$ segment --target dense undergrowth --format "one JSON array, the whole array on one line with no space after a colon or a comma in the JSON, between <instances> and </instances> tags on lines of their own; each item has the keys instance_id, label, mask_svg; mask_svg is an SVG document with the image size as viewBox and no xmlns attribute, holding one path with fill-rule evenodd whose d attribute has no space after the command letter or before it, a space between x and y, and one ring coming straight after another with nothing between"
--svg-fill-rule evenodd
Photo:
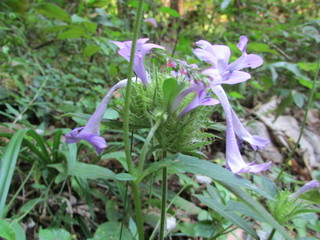
<instances>
[{"instance_id":1,"label":"dense undergrowth","mask_svg":"<svg viewBox=\"0 0 320 240\"><path fill-rule=\"evenodd\" d=\"M131 40L139 1L87 1L5 0L0 3L0 153L1 157L0 182L0 236L6 239L139 239L134 200L132 182L139 181L145 235L147 239L159 239L158 232L161 227L161 171L164 167L169 172L167 200L167 228L165 232L166 239L229 239L232 234L244 239L257 238L257 232L261 239L319 238L319 189L302 194L298 202L290 196L302 185L313 178L320 180L319 167L306 177L295 172L289 160L300 157L289 151L282 152L288 163L274 164L270 171L257 175L243 174L241 178L217 165L225 165L225 159L218 153L225 151L223 113L217 105L199 109L179 123L162 113L161 105L169 106L172 96L153 87L141 94L144 86L134 83L131 99L130 146L134 165L143 153L148 163L144 173L136 179L130 171L124 150L123 126L125 99L125 90L116 93L110 102L102 120L101 133L109 145L99 156L88 142L66 145L64 136L77 126L83 126L109 88L122 79L127 78L129 63L117 54L117 47L109 40L122 41ZM213 44L227 44L232 51L231 62L241 55L236 45L241 35L246 35L250 40L246 51L262 56L264 63L262 67L251 70L251 81L225 87L233 107L240 115L276 96L279 107L272 110L275 118L289 111L305 113L311 108L319 112L320 93L317 89L320 39L319 2L313 1L279 1L185 1L183 7L164 6L162 1L144 1L143 19L156 18L157 28L149 22L141 22L140 37L147 37L152 42L166 47L167 53L153 51L147 60L151 68L151 75L163 85L174 86L175 82L165 79L173 68L162 71L163 77L155 74L176 58L183 59L190 64L204 65L193 53L196 40L205 39ZM161 118L160 130L155 128L155 139L149 142L153 147L144 153L144 148L153 122L146 116L151 116L154 122ZM140 114L141 106L151 104L156 100L157 104ZM210 122L199 120L198 115L211 117ZM207 128L207 132L191 131L200 128ZM177 138L173 135L186 131ZM193 99L189 96L184 105ZM211 177L204 181L202 175ZM161 92L152 95L152 90ZM285 170L278 179L281 169Z\"/></svg>"}]
</instances>

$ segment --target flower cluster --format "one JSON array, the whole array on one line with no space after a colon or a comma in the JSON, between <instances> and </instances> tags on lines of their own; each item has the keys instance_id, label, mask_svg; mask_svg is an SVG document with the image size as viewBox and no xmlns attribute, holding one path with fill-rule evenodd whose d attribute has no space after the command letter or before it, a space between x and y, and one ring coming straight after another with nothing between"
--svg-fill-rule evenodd
<instances>
[{"instance_id":1,"label":"flower cluster","mask_svg":"<svg viewBox=\"0 0 320 240\"><path fill-rule=\"evenodd\" d=\"M260 66L264 63L262 59L259 55L245 53L248 40L245 36L241 36L237 47L242 53L241 57L229 64L231 52L229 47L224 45L213 45L207 41L201 40L195 43L199 48L194 50L195 55L201 60L206 62L210 65L203 70L198 69L198 66L194 64L179 70L175 62L169 62L168 66L176 69L170 73L176 78L187 82L186 87L180 91L172 102L170 110L170 114L176 114L176 121L180 120L197 107L220 104L225 112L227 129L226 132L226 167L235 173L242 173L251 172L255 173L266 170L270 167L271 162L260 164L251 163L247 164L242 157L239 148L238 141L245 141L249 143L254 150L261 149L267 145L269 141L259 136L251 135L241 122L233 110L227 96L221 84L236 84L247 80L251 78L250 74L241 70L244 68L255 68ZM74 129L70 134L66 135L67 143L72 143L77 142L82 139L87 141L95 147L98 153L108 146L104 139L99 135L100 123L112 93L118 89L126 86L127 80L122 80L110 89L89 120L86 126ZM145 68L144 59L147 53L153 48L164 49L163 47L155 44L147 43L148 38L138 39L134 59L134 71L137 76L139 81L148 88L151 78ZM129 61L130 57L132 42L128 41L122 42L112 41L119 49L118 54ZM199 72L207 77L209 81L201 81L201 79L195 79L187 72L189 68ZM194 93L195 97L189 104L182 109L181 104L190 93ZM214 92L217 98L212 97ZM181 62L187 66L186 62Z\"/></svg>"}]
</instances>

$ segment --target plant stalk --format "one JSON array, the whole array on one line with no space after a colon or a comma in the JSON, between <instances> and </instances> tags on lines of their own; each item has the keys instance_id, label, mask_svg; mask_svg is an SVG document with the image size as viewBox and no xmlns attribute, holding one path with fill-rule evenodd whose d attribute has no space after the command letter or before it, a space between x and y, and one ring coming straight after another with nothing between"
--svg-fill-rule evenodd
<instances>
[{"instance_id":1,"label":"plant stalk","mask_svg":"<svg viewBox=\"0 0 320 240\"><path fill-rule=\"evenodd\" d=\"M166 221L166 210L167 192L167 177L168 173L167 171L167 167L165 167L163 168L162 181L162 186L161 203L161 210L160 227L160 235L159 240L163 240L165 235ZM164 156L165 159L166 156ZM163 154L165 155L165 153Z\"/></svg>"},{"instance_id":2,"label":"plant stalk","mask_svg":"<svg viewBox=\"0 0 320 240\"><path fill-rule=\"evenodd\" d=\"M161 119L159 119L156 123L151 129L146 139L141 151L141 154L139 162L138 171L138 172L139 177L142 173L148 150L148 147L156 131L159 127L161 123Z\"/></svg>"},{"instance_id":3,"label":"plant stalk","mask_svg":"<svg viewBox=\"0 0 320 240\"><path fill-rule=\"evenodd\" d=\"M134 58L136 47L137 40L139 35L140 27L142 19L143 7L143 0L140 0L139 3L136 17L134 26L134 30L132 42L131 52L129 65L128 76L127 78L128 80L125 93L125 103L123 112L124 120L123 126L124 138L125 151L126 159L127 164L129 173L134 176L135 175L135 171L131 155L131 151L129 133L129 119L130 99L132 80L133 70ZM132 190L134 201L135 206L136 220L139 236L139 240L144 240L144 233L142 212L140 195L139 192L138 183L134 181L132 183Z\"/></svg>"}]
</instances>

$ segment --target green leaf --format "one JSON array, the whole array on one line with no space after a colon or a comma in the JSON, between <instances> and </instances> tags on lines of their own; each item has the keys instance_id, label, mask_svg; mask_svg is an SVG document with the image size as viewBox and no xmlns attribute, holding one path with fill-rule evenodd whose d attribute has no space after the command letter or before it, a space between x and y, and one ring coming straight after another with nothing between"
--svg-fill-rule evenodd
<instances>
[{"instance_id":1,"label":"green leaf","mask_svg":"<svg viewBox=\"0 0 320 240\"><path fill-rule=\"evenodd\" d=\"M304 95L300 93L295 91L293 94L293 100L296 106L300 108L302 108L304 104L305 95Z\"/></svg>"},{"instance_id":2,"label":"green leaf","mask_svg":"<svg viewBox=\"0 0 320 240\"><path fill-rule=\"evenodd\" d=\"M115 175L115 179L121 181L132 181L137 179L137 178L127 173L120 173Z\"/></svg>"},{"instance_id":3,"label":"green leaf","mask_svg":"<svg viewBox=\"0 0 320 240\"><path fill-rule=\"evenodd\" d=\"M87 45L83 51L83 56L86 57L90 57L99 51L101 48L95 45Z\"/></svg>"},{"instance_id":4,"label":"green leaf","mask_svg":"<svg viewBox=\"0 0 320 240\"><path fill-rule=\"evenodd\" d=\"M248 50L248 52L256 52L260 53L263 52L275 54L278 54L278 52L273 49L270 48L269 45L262 43L254 42L250 42L250 43L247 48Z\"/></svg>"},{"instance_id":5,"label":"green leaf","mask_svg":"<svg viewBox=\"0 0 320 240\"><path fill-rule=\"evenodd\" d=\"M234 186L241 187L252 190L270 199L273 199L269 194L263 191L255 185L246 179L239 176L224 168L217 164L212 163L208 161L198 159L198 158L181 154L175 154L163 160L153 164L148 167L144 172L144 176L140 177L139 180L142 180L143 177L148 174L157 171L163 167L167 167L176 170L180 172L186 172L199 174L207 176L212 178L220 182L225 182Z\"/></svg>"},{"instance_id":6,"label":"green leaf","mask_svg":"<svg viewBox=\"0 0 320 240\"><path fill-rule=\"evenodd\" d=\"M72 39L76 39L82 37L84 37L88 39L91 37L85 32L85 30L79 27L72 26L72 28L59 34L58 37L59 40Z\"/></svg>"},{"instance_id":7,"label":"green leaf","mask_svg":"<svg viewBox=\"0 0 320 240\"><path fill-rule=\"evenodd\" d=\"M27 202L21 207L19 211L21 215L22 214L27 214L33 209L34 209L37 204L44 201L44 199L42 198L35 198L37 199L33 199Z\"/></svg>"},{"instance_id":8,"label":"green leaf","mask_svg":"<svg viewBox=\"0 0 320 240\"><path fill-rule=\"evenodd\" d=\"M224 210L227 211L235 211L239 212L244 215L250 217L251 217L258 221L263 222L264 220L254 211L247 205L245 203L231 200L229 201L228 201L226 206Z\"/></svg>"},{"instance_id":9,"label":"green leaf","mask_svg":"<svg viewBox=\"0 0 320 240\"><path fill-rule=\"evenodd\" d=\"M4 213L5 203L7 199L8 194L12 179L15 168L16 163L19 153L22 141L24 137L27 130L20 130L14 134L11 139L1 160L0 165L0 218L3 217Z\"/></svg>"},{"instance_id":10,"label":"green leaf","mask_svg":"<svg viewBox=\"0 0 320 240\"><path fill-rule=\"evenodd\" d=\"M284 112L286 108L292 105L293 101L293 95L291 91L288 96L283 99L282 100L276 111L275 117L273 122L275 122L280 115Z\"/></svg>"},{"instance_id":11,"label":"green leaf","mask_svg":"<svg viewBox=\"0 0 320 240\"><path fill-rule=\"evenodd\" d=\"M63 229L52 228L42 229L41 227L39 234L39 240L72 240L72 237L70 233Z\"/></svg>"},{"instance_id":12,"label":"green leaf","mask_svg":"<svg viewBox=\"0 0 320 240\"><path fill-rule=\"evenodd\" d=\"M273 197L276 198L278 194L278 189L276 185L272 180L268 178L263 176L261 179L261 182L263 189Z\"/></svg>"},{"instance_id":13,"label":"green leaf","mask_svg":"<svg viewBox=\"0 0 320 240\"><path fill-rule=\"evenodd\" d=\"M180 14L175 10L169 7L161 7L159 10L159 11L164 13L167 14L168 14L173 17L180 17Z\"/></svg>"},{"instance_id":14,"label":"green leaf","mask_svg":"<svg viewBox=\"0 0 320 240\"><path fill-rule=\"evenodd\" d=\"M269 224L279 232L284 238L288 240L292 240L292 239L283 227L283 226L279 224L267 210L258 202L254 199L246 192L242 190L242 189L225 182L221 183L223 185L232 192L244 202L262 218L266 222Z\"/></svg>"},{"instance_id":15,"label":"green leaf","mask_svg":"<svg viewBox=\"0 0 320 240\"><path fill-rule=\"evenodd\" d=\"M306 71L313 72L315 73L317 69L317 65L319 65L315 62L316 63L304 62L298 62L297 65L300 69Z\"/></svg>"},{"instance_id":16,"label":"green leaf","mask_svg":"<svg viewBox=\"0 0 320 240\"><path fill-rule=\"evenodd\" d=\"M195 195L201 202L231 222L248 233L256 239L260 239L259 238L255 232L249 225L245 220L238 215L234 213L229 211L225 211L225 206L217 201L215 198L205 196L201 195Z\"/></svg>"},{"instance_id":17,"label":"green leaf","mask_svg":"<svg viewBox=\"0 0 320 240\"><path fill-rule=\"evenodd\" d=\"M13 229L15 233L16 239L21 240L26 240L26 235L24 230L19 223L15 222L14 222L11 224Z\"/></svg>"},{"instance_id":18,"label":"green leaf","mask_svg":"<svg viewBox=\"0 0 320 240\"><path fill-rule=\"evenodd\" d=\"M1 237L7 240L16 240L16 236L14 230L10 224L6 221L2 219L0 219L0 237Z\"/></svg>"},{"instance_id":19,"label":"green leaf","mask_svg":"<svg viewBox=\"0 0 320 240\"><path fill-rule=\"evenodd\" d=\"M94 240L114 240L119 239L120 235L121 230L122 232L121 234L122 238L122 239L129 240L133 240L133 237L125 225L122 226L122 223L120 222L107 222L102 224L101 224L96 231L94 236Z\"/></svg>"},{"instance_id":20,"label":"green leaf","mask_svg":"<svg viewBox=\"0 0 320 240\"><path fill-rule=\"evenodd\" d=\"M115 179L115 174L110 170L106 168L96 165L79 162L76 162L75 166L69 173L70 175L75 176L80 178L96 180L94 179L104 179L106 180Z\"/></svg>"},{"instance_id":21,"label":"green leaf","mask_svg":"<svg viewBox=\"0 0 320 240\"><path fill-rule=\"evenodd\" d=\"M69 22L67 23L71 22L71 18L67 12L61 8L53 4L47 3L43 4L39 5L41 6L36 7L36 11L50 18L54 18L62 21Z\"/></svg>"},{"instance_id":22,"label":"green leaf","mask_svg":"<svg viewBox=\"0 0 320 240\"><path fill-rule=\"evenodd\" d=\"M312 81L310 80L300 78L299 80L298 78L298 82L301 83L299 84L309 89L312 89L313 85Z\"/></svg>"}]
</instances>

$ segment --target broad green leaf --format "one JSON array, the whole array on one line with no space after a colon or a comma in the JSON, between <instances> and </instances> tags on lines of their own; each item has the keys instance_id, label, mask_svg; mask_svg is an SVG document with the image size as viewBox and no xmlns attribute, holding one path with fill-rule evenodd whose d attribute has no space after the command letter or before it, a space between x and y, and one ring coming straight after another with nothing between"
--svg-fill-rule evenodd
<instances>
[{"instance_id":1,"label":"broad green leaf","mask_svg":"<svg viewBox=\"0 0 320 240\"><path fill-rule=\"evenodd\" d=\"M22 228L20 224L15 222L16 223L11 223L13 229L15 233L16 239L21 240L26 240L26 234L23 228Z\"/></svg>"},{"instance_id":2,"label":"broad green leaf","mask_svg":"<svg viewBox=\"0 0 320 240\"><path fill-rule=\"evenodd\" d=\"M33 209L34 209L37 204L44 201L44 199L42 198L35 198L37 199L33 199L29 201L22 206L19 211L21 215L22 214L27 214Z\"/></svg>"},{"instance_id":3,"label":"broad green leaf","mask_svg":"<svg viewBox=\"0 0 320 240\"><path fill-rule=\"evenodd\" d=\"M307 76L302 73L297 66L297 64L286 62L274 62L276 63L269 64L268 67L281 68L283 68L289 71L293 74L298 78L307 79L305 80L310 80Z\"/></svg>"},{"instance_id":4,"label":"broad green leaf","mask_svg":"<svg viewBox=\"0 0 320 240\"><path fill-rule=\"evenodd\" d=\"M83 29L79 27L75 27L73 26L72 28L63 32L58 35L58 39L60 40L71 39L76 39L81 37L85 37L85 38L89 39L90 37Z\"/></svg>"},{"instance_id":5,"label":"broad green leaf","mask_svg":"<svg viewBox=\"0 0 320 240\"><path fill-rule=\"evenodd\" d=\"M292 240L292 239L283 227L283 226L279 224L267 210L258 202L253 198L246 192L242 190L242 189L225 182L224 182L220 184L222 184L232 192L244 202L262 218L266 222L269 224L279 232L284 238L288 240Z\"/></svg>"},{"instance_id":6,"label":"broad green leaf","mask_svg":"<svg viewBox=\"0 0 320 240\"><path fill-rule=\"evenodd\" d=\"M297 65L301 70L313 72L315 73L317 69L317 65L319 65L315 62L313 63L307 62L298 62Z\"/></svg>"},{"instance_id":7,"label":"broad green leaf","mask_svg":"<svg viewBox=\"0 0 320 240\"><path fill-rule=\"evenodd\" d=\"M47 3L43 4L39 5L41 6L36 7L36 11L50 18L54 18L59 20L67 22L71 22L71 18L67 12L61 8L53 4Z\"/></svg>"},{"instance_id":8,"label":"broad green leaf","mask_svg":"<svg viewBox=\"0 0 320 240\"><path fill-rule=\"evenodd\" d=\"M161 7L159 10L159 11L164 13L167 14L168 14L173 17L180 17L180 14L175 10L169 7Z\"/></svg>"},{"instance_id":9,"label":"broad green leaf","mask_svg":"<svg viewBox=\"0 0 320 240\"><path fill-rule=\"evenodd\" d=\"M300 84L301 85L308 88L308 89L312 89L313 84L311 80L304 79L300 78L299 80L298 78L298 81Z\"/></svg>"},{"instance_id":10,"label":"broad green leaf","mask_svg":"<svg viewBox=\"0 0 320 240\"><path fill-rule=\"evenodd\" d=\"M229 211L225 211L225 206L217 201L215 198L205 196L201 195L195 195L200 201L211 209L218 213L225 218L248 233L256 239L260 239L259 238L255 232L249 225L245 220L238 215L234 213Z\"/></svg>"},{"instance_id":11,"label":"broad green leaf","mask_svg":"<svg viewBox=\"0 0 320 240\"><path fill-rule=\"evenodd\" d=\"M137 179L137 178L127 173L120 173L115 175L115 179L121 181L132 181Z\"/></svg>"},{"instance_id":12,"label":"broad green leaf","mask_svg":"<svg viewBox=\"0 0 320 240\"><path fill-rule=\"evenodd\" d=\"M304 104L305 97L306 96L300 93L295 91L293 94L293 100L296 106L300 108L302 108Z\"/></svg>"},{"instance_id":13,"label":"broad green leaf","mask_svg":"<svg viewBox=\"0 0 320 240\"><path fill-rule=\"evenodd\" d=\"M274 120L273 122L275 122L280 115L284 112L286 108L292 105L293 101L293 95L291 91L287 97L283 98L280 104L277 108Z\"/></svg>"},{"instance_id":14,"label":"broad green leaf","mask_svg":"<svg viewBox=\"0 0 320 240\"><path fill-rule=\"evenodd\" d=\"M264 52L275 54L279 54L278 52L273 49L270 48L269 45L263 43L255 42L250 42L250 45L249 43L247 48L249 53L250 52L255 52L259 53Z\"/></svg>"},{"instance_id":15,"label":"broad green leaf","mask_svg":"<svg viewBox=\"0 0 320 240\"><path fill-rule=\"evenodd\" d=\"M10 140L9 144L7 146L4 154L1 160L0 165L0 219L2 216L3 218L5 205L7 198L13 175L15 168L16 163L19 153L22 141L24 137L27 130L20 130L14 134Z\"/></svg>"},{"instance_id":16,"label":"broad green leaf","mask_svg":"<svg viewBox=\"0 0 320 240\"><path fill-rule=\"evenodd\" d=\"M39 240L72 240L72 237L70 233L63 229L51 228L44 229L40 228L39 236Z\"/></svg>"},{"instance_id":17,"label":"broad green leaf","mask_svg":"<svg viewBox=\"0 0 320 240\"><path fill-rule=\"evenodd\" d=\"M16 236L13 228L8 222L2 219L0 219L0 237L1 237L7 240L16 240Z\"/></svg>"},{"instance_id":18,"label":"broad green leaf","mask_svg":"<svg viewBox=\"0 0 320 240\"><path fill-rule=\"evenodd\" d=\"M110 170L106 168L96 165L79 162L77 162L73 170L69 172L70 175L75 176L80 178L96 180L94 179L103 179L107 180L111 179L115 179L115 174Z\"/></svg>"},{"instance_id":19,"label":"broad green leaf","mask_svg":"<svg viewBox=\"0 0 320 240\"><path fill-rule=\"evenodd\" d=\"M121 230L122 230L121 237L122 235L122 239L129 240L133 240L133 236L132 235L129 231L126 226L122 226L122 223L120 222L107 222L102 224L101 224L96 231L94 236L94 240L114 240L119 239Z\"/></svg>"},{"instance_id":20,"label":"broad green leaf","mask_svg":"<svg viewBox=\"0 0 320 240\"><path fill-rule=\"evenodd\" d=\"M140 180L146 175L152 172L157 171L163 167L167 167L176 170L180 172L186 172L199 174L207 176L220 182L225 182L234 186L241 187L252 190L268 198L273 199L269 194L263 191L255 185L246 179L239 176L224 168L217 164L212 163L208 161L198 159L198 158L181 154L176 154L169 157L162 161L153 164L148 168L144 171L144 175L138 179Z\"/></svg>"},{"instance_id":21,"label":"broad green leaf","mask_svg":"<svg viewBox=\"0 0 320 240\"><path fill-rule=\"evenodd\" d=\"M264 220L254 211L247 205L245 203L231 200L227 202L227 205L226 205L224 210L227 211L235 211L239 212L244 215L250 217L251 217L258 221L263 222Z\"/></svg>"},{"instance_id":22,"label":"broad green leaf","mask_svg":"<svg viewBox=\"0 0 320 240\"><path fill-rule=\"evenodd\" d=\"M275 199L278 194L278 189L276 185L272 180L268 178L263 176L261 179L261 182L263 189L273 197L274 197Z\"/></svg>"},{"instance_id":23,"label":"broad green leaf","mask_svg":"<svg viewBox=\"0 0 320 240\"><path fill-rule=\"evenodd\" d=\"M90 57L99 51L101 48L95 45L87 45L83 51L83 56L86 57Z\"/></svg>"},{"instance_id":24,"label":"broad green leaf","mask_svg":"<svg viewBox=\"0 0 320 240\"><path fill-rule=\"evenodd\" d=\"M231 92L229 94L230 97L233 97L237 99L242 99L245 97L243 95L235 91Z\"/></svg>"},{"instance_id":25,"label":"broad green leaf","mask_svg":"<svg viewBox=\"0 0 320 240\"><path fill-rule=\"evenodd\" d=\"M132 1L128 1L128 5L131 7L138 8L139 2L140 1L134 0L130 0ZM145 3L143 3L143 8L144 12L146 10L148 10L149 4Z\"/></svg>"}]
</instances>

